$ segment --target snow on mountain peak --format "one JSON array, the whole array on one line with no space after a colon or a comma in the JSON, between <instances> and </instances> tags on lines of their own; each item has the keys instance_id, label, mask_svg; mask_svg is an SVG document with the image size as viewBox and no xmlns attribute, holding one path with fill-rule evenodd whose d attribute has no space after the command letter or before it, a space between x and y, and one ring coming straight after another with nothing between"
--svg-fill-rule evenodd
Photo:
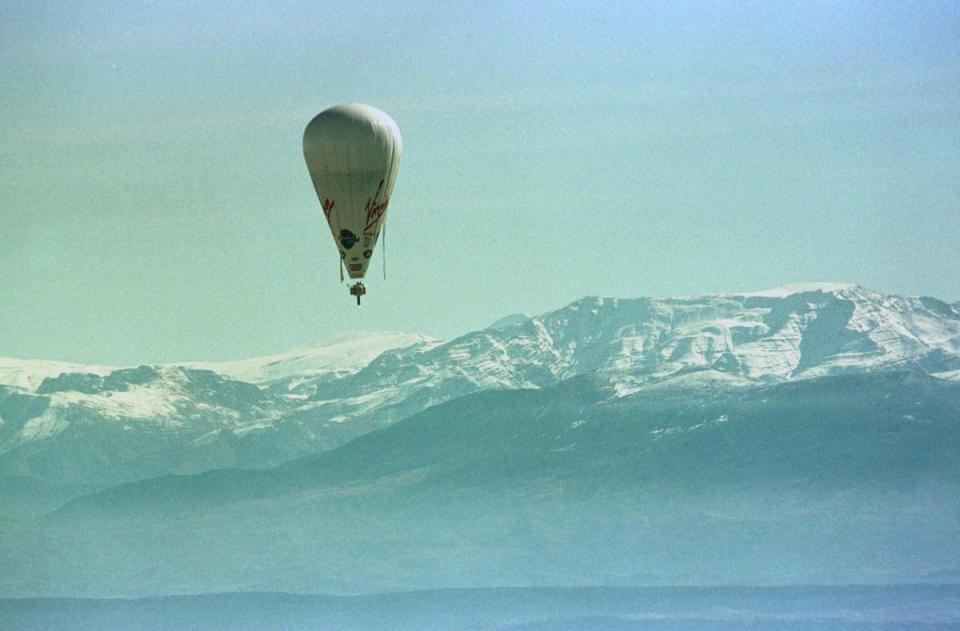
<instances>
[{"instance_id":1,"label":"snow on mountain peak","mask_svg":"<svg viewBox=\"0 0 960 631\"><path fill-rule=\"evenodd\" d=\"M108 440L137 452L152 449L160 435L190 448L171 472L233 466L242 440L247 461L267 465L332 446L435 405L482 389L546 388L573 376L594 374L611 386L610 392L623 397L644 388L725 388L838 374L889 370L913 370L947 379L960 379L960 308L930 297L904 297L877 293L854 284L808 283L745 294L720 294L681 298L607 298L590 296L537 317L510 316L485 329L468 333L446 343L418 334L353 332L284 353L239 361L115 369L48 362L0 359L0 381L20 388L0 388L0 456L27 441L51 441L47 454L67 476L76 466L96 469L101 447L86 460L63 457L76 449L61 446L82 435L90 447ZM27 471L41 463L26 451L18 451L26 461L7 456L7 471ZM146 464L127 473L134 477L157 472Z\"/></svg>"},{"instance_id":2,"label":"snow on mountain peak","mask_svg":"<svg viewBox=\"0 0 960 631\"><path fill-rule=\"evenodd\" d=\"M786 284L765 290L735 295L740 295L758 297L782 298L796 294L817 292L830 293L841 293L862 288L855 284L849 283L825 282L809 282L805 283L798 283Z\"/></svg>"},{"instance_id":3,"label":"snow on mountain peak","mask_svg":"<svg viewBox=\"0 0 960 631\"><path fill-rule=\"evenodd\" d=\"M338 383L336 392L351 392L343 399L326 387L306 396L340 419L375 414L383 421L387 409L423 407L475 390L493 388L539 388L579 374L600 373L613 382L621 395L673 378L715 380L722 374L724 384L742 384L799 379L848 372L912 368L943 375L960 368L960 314L940 300L883 295L853 284L809 283L749 294L729 294L682 298L609 298L589 296L538 317L508 319L509 326L493 326L467 334L446 343L413 348L405 352L387 352L363 370Z\"/></svg>"},{"instance_id":4,"label":"snow on mountain peak","mask_svg":"<svg viewBox=\"0 0 960 631\"><path fill-rule=\"evenodd\" d=\"M512 314L499 319L492 324L485 328L488 330L496 330L498 331L507 329L522 324L530 319L528 315L517 313L519 314Z\"/></svg>"},{"instance_id":5,"label":"snow on mountain peak","mask_svg":"<svg viewBox=\"0 0 960 631\"><path fill-rule=\"evenodd\" d=\"M960 311L936 299L885 295L850 283L802 283L746 294L720 294L681 298L616 298L587 296L560 309L520 321L508 328L494 327L466 335L406 361L417 366L414 374L461 384L468 382L474 387L538 387L579 374L600 372L624 385L622 392L683 375L725 373L744 383L788 380L848 372L911 368L938 375L953 375L960 366Z\"/></svg>"},{"instance_id":6,"label":"snow on mountain peak","mask_svg":"<svg viewBox=\"0 0 960 631\"><path fill-rule=\"evenodd\" d=\"M4 357L0 357L0 385L7 385L33 391L47 378L53 378L65 373L84 373L104 376L117 369L116 367L97 365L79 364L56 361L23 359Z\"/></svg>"},{"instance_id":7,"label":"snow on mountain peak","mask_svg":"<svg viewBox=\"0 0 960 631\"><path fill-rule=\"evenodd\" d=\"M438 343L436 339L422 334L389 332L351 331L331 339L311 344L283 353L234 361L175 363L149 368L156 371L181 367L212 371L231 378L251 383L264 384L295 376L308 377L323 374L346 374L360 369L385 351L420 344ZM109 366L0 357L0 384L35 391L47 379L56 380L62 376L73 375L71 384L84 376L105 377L112 373L131 369ZM165 374L172 376L177 372L168 370Z\"/></svg>"},{"instance_id":8,"label":"snow on mountain peak","mask_svg":"<svg viewBox=\"0 0 960 631\"><path fill-rule=\"evenodd\" d=\"M311 377L328 373L344 373L355 372L386 351L423 343L433 343L439 341L423 334L392 332L351 331L332 339L300 347L284 353L240 360L215 363L211 362L185 364L190 367L208 369L245 382L264 384L292 377Z\"/></svg>"}]
</instances>

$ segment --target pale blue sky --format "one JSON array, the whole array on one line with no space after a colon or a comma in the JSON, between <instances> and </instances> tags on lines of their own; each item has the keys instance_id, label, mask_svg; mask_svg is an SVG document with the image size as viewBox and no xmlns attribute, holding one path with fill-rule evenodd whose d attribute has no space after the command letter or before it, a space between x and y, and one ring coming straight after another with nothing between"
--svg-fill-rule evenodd
<instances>
[{"instance_id":1,"label":"pale blue sky","mask_svg":"<svg viewBox=\"0 0 960 631\"><path fill-rule=\"evenodd\" d=\"M566 3L545 9L538 3L341 3L295 2L97 3L2 3L0 12L0 355L121 364L235 358L280 351L355 329L419 331L448 339L513 312L540 313L587 295L678 295L751 290L806 280L854 281L881 291L960 299L960 10L958 2L812 3ZM380 252L374 258L365 307L358 312L338 279L336 252L303 164L300 145L303 126L329 105L350 101L370 103L390 113L401 127L405 146L388 222L388 281L379 278Z\"/></svg>"}]
</instances>

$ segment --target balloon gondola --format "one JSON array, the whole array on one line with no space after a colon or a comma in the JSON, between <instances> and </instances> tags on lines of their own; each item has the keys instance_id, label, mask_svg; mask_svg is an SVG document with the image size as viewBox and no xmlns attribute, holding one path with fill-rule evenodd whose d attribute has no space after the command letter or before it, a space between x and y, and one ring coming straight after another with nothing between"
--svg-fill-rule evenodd
<instances>
[{"instance_id":1,"label":"balloon gondola","mask_svg":"<svg viewBox=\"0 0 960 631\"><path fill-rule=\"evenodd\" d=\"M357 304L358 308L361 304L361 296L365 295L366 291L365 285L361 282L356 282L350 289L350 294L356 297Z\"/></svg>"}]
</instances>

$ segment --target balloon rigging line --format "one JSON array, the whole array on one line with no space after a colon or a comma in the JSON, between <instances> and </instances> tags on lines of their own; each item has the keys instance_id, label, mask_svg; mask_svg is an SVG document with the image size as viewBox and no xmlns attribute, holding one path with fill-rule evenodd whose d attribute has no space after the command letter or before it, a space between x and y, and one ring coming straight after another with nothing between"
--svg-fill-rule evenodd
<instances>
[{"instance_id":1,"label":"balloon rigging line","mask_svg":"<svg viewBox=\"0 0 960 631\"><path fill-rule=\"evenodd\" d=\"M338 248L338 254L341 254L338 258L339 266L340 279L341 285L344 281L344 267L343 254ZM340 226L339 215L339 209L338 211L334 205L331 209L336 215L334 219L335 225ZM337 240L336 234L334 235L335 243Z\"/></svg>"}]
</instances>

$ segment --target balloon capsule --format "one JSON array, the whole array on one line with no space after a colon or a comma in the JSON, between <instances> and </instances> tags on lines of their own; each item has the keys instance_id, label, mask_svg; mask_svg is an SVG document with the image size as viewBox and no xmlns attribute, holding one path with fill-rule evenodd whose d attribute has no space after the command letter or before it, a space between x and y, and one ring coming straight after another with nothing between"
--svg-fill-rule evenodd
<instances>
[{"instance_id":1,"label":"balloon capsule","mask_svg":"<svg viewBox=\"0 0 960 631\"><path fill-rule=\"evenodd\" d=\"M350 295L356 296L356 298L358 308L361 304L361 296L365 295L366 289L362 282L358 282L350 287Z\"/></svg>"}]
</instances>

